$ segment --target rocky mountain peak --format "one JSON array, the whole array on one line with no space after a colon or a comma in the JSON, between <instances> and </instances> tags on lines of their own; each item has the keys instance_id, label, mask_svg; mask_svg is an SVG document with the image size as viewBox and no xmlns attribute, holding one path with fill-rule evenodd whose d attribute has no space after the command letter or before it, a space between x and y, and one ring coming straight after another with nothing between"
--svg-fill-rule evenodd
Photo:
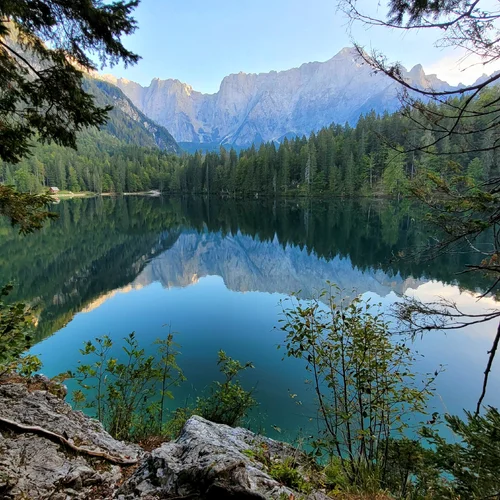
<instances>
[{"instance_id":1,"label":"rocky mountain peak","mask_svg":"<svg viewBox=\"0 0 500 500\"><path fill-rule=\"evenodd\" d=\"M279 141L286 136L308 134L332 123L346 123L355 124L360 115L374 110L379 113L386 111L392 112L399 108L397 83L380 73L374 74L371 68L362 62L356 49L352 47L345 47L328 61L308 63L285 71L255 74L239 73L228 75L222 80L219 91L214 94L203 94L192 89L191 85L175 80L153 80L147 88L122 79L116 79L116 85L149 117L167 128L177 141L190 143L231 144L238 146L246 146L263 141ZM452 88L434 75L426 75L421 65L415 65L407 74L410 83L420 87L446 89Z\"/></svg>"}]
</instances>

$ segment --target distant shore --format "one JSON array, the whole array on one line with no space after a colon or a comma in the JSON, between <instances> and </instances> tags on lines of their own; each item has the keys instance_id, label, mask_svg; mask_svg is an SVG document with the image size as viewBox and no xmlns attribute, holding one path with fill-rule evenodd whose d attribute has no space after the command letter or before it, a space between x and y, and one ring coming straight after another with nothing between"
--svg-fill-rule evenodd
<instances>
[{"instance_id":1,"label":"distant shore","mask_svg":"<svg viewBox=\"0 0 500 500\"><path fill-rule=\"evenodd\" d=\"M108 192L98 193L86 191L84 192L77 192L65 191L57 193L51 193L52 198L56 200L59 199L84 198L88 198L100 196L112 197L113 196L149 196L154 197L162 195L159 191L153 190L149 191L133 192L118 193Z\"/></svg>"}]
</instances>

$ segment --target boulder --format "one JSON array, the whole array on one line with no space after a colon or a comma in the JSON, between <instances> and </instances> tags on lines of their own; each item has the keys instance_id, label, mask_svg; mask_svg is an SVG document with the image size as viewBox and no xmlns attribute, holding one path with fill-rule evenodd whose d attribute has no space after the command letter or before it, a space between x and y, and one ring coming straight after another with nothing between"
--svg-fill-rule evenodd
<instances>
[{"instance_id":1,"label":"boulder","mask_svg":"<svg viewBox=\"0 0 500 500\"><path fill-rule=\"evenodd\" d=\"M7 499L28 498L33 500L44 499L60 500L72 498L88 499L92 498L99 499L111 498L118 482L122 477L122 468L106 460L83 453L77 453L60 442L38 432L26 432L0 422L0 498ZM104 429L101 423L73 409L58 396L46 390L34 389L27 383L1 383L0 388L0 417L25 426L35 426L63 436L76 446L98 452L103 452L114 457L125 457L139 459L145 454L140 447L115 440ZM40 380L36 380L36 386L40 387Z\"/></svg>"},{"instance_id":2,"label":"boulder","mask_svg":"<svg viewBox=\"0 0 500 500\"><path fill-rule=\"evenodd\" d=\"M212 499L239 498L243 499L294 498L327 499L326 495L319 492L307 495L299 493L280 483L269 475L268 466L275 461L281 461L290 456L297 456L296 450L290 446L255 434L248 430L213 423L195 415L187 421L179 438L173 442L166 443L152 452L130 478L121 486L116 495L119 500L148 500L172 498L189 498Z\"/></svg>"},{"instance_id":3,"label":"boulder","mask_svg":"<svg viewBox=\"0 0 500 500\"><path fill-rule=\"evenodd\" d=\"M61 397L64 393L53 387L52 382L38 378L29 384L19 380L12 382L0 380L0 499L61 500L77 499L88 500L152 500L182 498L217 499L233 498L250 499L293 499L306 498L320 500L328 498L321 492L305 493L315 472L307 458L289 445L256 434L246 429L212 423L196 415L187 421L180 436L176 441L165 443L150 453L135 445L117 441L106 432L100 422L72 409ZM274 467L291 458L302 482L300 487L291 485L285 480L277 481ZM133 467L125 467L109 456L134 462Z\"/></svg>"}]
</instances>

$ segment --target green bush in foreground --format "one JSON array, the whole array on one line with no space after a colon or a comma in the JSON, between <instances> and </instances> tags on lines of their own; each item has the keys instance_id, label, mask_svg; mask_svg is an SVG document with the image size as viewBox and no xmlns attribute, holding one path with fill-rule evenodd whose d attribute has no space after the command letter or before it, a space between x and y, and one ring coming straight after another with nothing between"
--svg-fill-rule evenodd
<instances>
[{"instance_id":1,"label":"green bush in foreground","mask_svg":"<svg viewBox=\"0 0 500 500\"><path fill-rule=\"evenodd\" d=\"M167 409L167 401L173 399L172 389L186 380L177 362L179 351L172 332L164 339L157 339L154 343L157 349L154 355L146 355L144 348L140 347L134 332L125 337L121 360L113 355L113 342L109 336L98 337L93 341L87 341L80 353L93 360L87 364L80 363L75 373L69 373L81 387L73 393L73 400L76 407L92 410L111 435L118 439L138 441L151 436L177 437L188 418L195 414L217 423L236 425L242 421L256 404L251 391L245 391L239 379L241 372L254 366L249 362L244 365L228 356L223 350L218 352L218 364L225 380L213 382L208 395L197 398L196 405L180 407L170 413Z\"/></svg>"},{"instance_id":2,"label":"green bush in foreground","mask_svg":"<svg viewBox=\"0 0 500 500\"><path fill-rule=\"evenodd\" d=\"M405 496L411 488L417 463L415 458L399 464L393 460L396 446L409 448L410 441L401 441L415 417L426 415L428 397L432 392L432 384L436 374L425 377L422 386L416 384L412 367L415 357L410 347L403 341L391 338L388 322L378 308L357 296L348 302L341 297L339 288L332 286L330 290L322 293L318 299L304 304L300 302L285 310L282 329L286 334L284 345L287 356L305 360L311 384L316 395L320 432L318 437L312 444L316 454L336 458L348 483L363 490L398 489L401 496ZM396 489L393 483L400 483Z\"/></svg>"},{"instance_id":3,"label":"green bush in foreground","mask_svg":"<svg viewBox=\"0 0 500 500\"><path fill-rule=\"evenodd\" d=\"M228 356L223 350L218 351L218 364L220 367L220 371L224 376L224 382L214 381L210 390L210 394L205 397L198 398L197 403L197 413L201 416L213 422L234 426L238 425L248 413L257 403L253 396L253 390L247 391L242 387L239 377L242 372L250 368L254 368L253 364L249 362L245 363L244 365Z\"/></svg>"},{"instance_id":4,"label":"green bush in foreground","mask_svg":"<svg viewBox=\"0 0 500 500\"><path fill-rule=\"evenodd\" d=\"M437 470L446 476L452 478L446 490L440 491L443 496L447 493L450 497L469 498L500 498L500 414L497 408L487 407L485 415L476 415L470 412L466 412L466 422L456 416L446 415L446 420L449 428L460 440L455 443L449 443L435 431L424 429L424 436L428 438L435 448L434 463Z\"/></svg>"},{"instance_id":5,"label":"green bush in foreground","mask_svg":"<svg viewBox=\"0 0 500 500\"><path fill-rule=\"evenodd\" d=\"M164 339L159 339L154 343L159 346L158 351L160 355L157 359L153 355L147 356L144 349L140 347L135 334L131 333L125 339L125 344L122 348L124 362L112 356L113 341L107 336L96 338L94 342L88 341L80 352L85 356L92 356L96 358L91 364L80 364L75 374L71 374L82 388L74 392L73 397L76 406L94 410L97 417L116 439L138 440L151 435L160 434L164 422L166 400L172 398L171 388L180 384L184 379L183 373L176 361L178 353L172 332Z\"/></svg>"},{"instance_id":6,"label":"green bush in foreground","mask_svg":"<svg viewBox=\"0 0 500 500\"><path fill-rule=\"evenodd\" d=\"M31 345L33 327L32 318L32 314L29 308L26 304L19 302L12 304L6 303L6 298L13 289L13 284L8 284L0 288L0 344L2 348L0 350L0 375L10 371L19 371L24 375L28 375L40 368L39 361L37 365L35 357L30 356L28 360L23 361L22 355Z\"/></svg>"}]
</instances>

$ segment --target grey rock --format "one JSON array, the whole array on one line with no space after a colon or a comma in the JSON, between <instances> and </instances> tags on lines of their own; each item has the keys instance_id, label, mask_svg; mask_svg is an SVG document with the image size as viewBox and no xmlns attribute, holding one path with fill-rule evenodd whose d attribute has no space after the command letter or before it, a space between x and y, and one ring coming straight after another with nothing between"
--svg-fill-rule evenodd
<instances>
[{"instance_id":1,"label":"grey rock","mask_svg":"<svg viewBox=\"0 0 500 500\"><path fill-rule=\"evenodd\" d=\"M313 62L285 71L256 74L237 73L224 78L218 92L214 94L203 94L196 91L190 86L177 80L162 80L155 78L147 88L134 82L107 75L100 77L119 87L141 111L153 120L167 128L177 141L197 143L218 143L245 146L262 141L280 141L284 136L308 134L332 123L355 123L360 115L373 110L377 112L394 111L399 108L398 85L383 73L374 74L372 69L361 61L354 48L345 48L327 62ZM403 69L403 76L415 87L441 90L454 88L432 75L426 75L420 64L408 71Z\"/></svg>"},{"instance_id":2,"label":"grey rock","mask_svg":"<svg viewBox=\"0 0 500 500\"><path fill-rule=\"evenodd\" d=\"M121 468L84 454L77 454L64 448L61 444L36 433L20 432L0 424L0 498L61 499L75 498L88 499L96 487L111 492L121 477ZM73 409L59 397L45 390L30 390L26 384L18 383L0 384L0 416L21 424L41 427L61 435L66 434L77 446L121 456L141 457L144 453L140 447L116 441L104 430L101 423ZM37 385L46 380L40 376L36 381ZM96 462L100 462L100 466L96 469Z\"/></svg>"},{"instance_id":3,"label":"grey rock","mask_svg":"<svg viewBox=\"0 0 500 500\"><path fill-rule=\"evenodd\" d=\"M174 442L164 444L149 454L137 446L117 441L107 434L100 423L74 410L60 398L45 390L32 389L34 383L49 385L50 381L40 376L30 385L0 381L0 416L24 425L33 425L72 438L77 446L106 452L112 455L136 457L139 465L131 477L118 487L123 478L123 469L103 460L67 449L61 444L35 432L22 432L4 424L0 424L0 498L4 499L99 500L115 499L124 500L154 500L187 496L200 499L249 498L304 498L322 500L328 498L323 492L317 491L307 497L281 484L269 475L268 468L271 463L293 456L305 477L313 470L305 457L290 446L255 434L245 429L216 424L195 416L188 420L179 438Z\"/></svg>"},{"instance_id":4,"label":"grey rock","mask_svg":"<svg viewBox=\"0 0 500 500\"><path fill-rule=\"evenodd\" d=\"M245 429L212 423L195 415L187 421L180 436L175 442L165 443L153 452L117 492L116 498L123 500L151 499L181 497L216 499L233 498L263 499L274 498L304 498L305 496L282 485L268 474L266 466L253 457L265 445L265 451L270 461L283 459L297 453L291 446L255 434ZM316 492L308 498L320 500L328 498L322 492Z\"/></svg>"}]
</instances>

